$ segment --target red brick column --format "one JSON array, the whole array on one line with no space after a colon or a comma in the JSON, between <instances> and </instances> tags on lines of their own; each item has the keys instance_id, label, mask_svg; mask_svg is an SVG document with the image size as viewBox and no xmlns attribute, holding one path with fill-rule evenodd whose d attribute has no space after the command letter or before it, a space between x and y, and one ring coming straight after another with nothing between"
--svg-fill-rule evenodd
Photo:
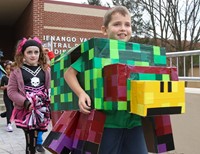
<instances>
[{"instance_id":1,"label":"red brick column","mask_svg":"<svg viewBox=\"0 0 200 154\"><path fill-rule=\"evenodd\" d=\"M38 38L42 40L43 32L43 24L44 8L44 4L43 0L33 0L33 36L37 36Z\"/></svg>"}]
</instances>

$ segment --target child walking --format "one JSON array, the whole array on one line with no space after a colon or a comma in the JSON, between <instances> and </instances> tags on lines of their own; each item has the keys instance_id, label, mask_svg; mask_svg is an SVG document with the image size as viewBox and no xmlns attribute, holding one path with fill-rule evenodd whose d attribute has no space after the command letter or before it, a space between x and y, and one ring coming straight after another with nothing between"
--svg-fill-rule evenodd
<instances>
[{"instance_id":1,"label":"child walking","mask_svg":"<svg viewBox=\"0 0 200 154\"><path fill-rule=\"evenodd\" d=\"M50 70L47 64L45 54L44 56L42 45L40 40L36 37L29 39L24 38L18 43L15 58L15 67L10 76L8 87L8 95L14 103L14 108L12 118L14 120L17 127L23 129L25 135L26 141L26 154L35 154L36 152L35 148L39 130L40 131L47 131L47 127L50 121L50 111L49 107L50 103L49 93L50 85Z\"/></svg>"},{"instance_id":2,"label":"child walking","mask_svg":"<svg viewBox=\"0 0 200 154\"><path fill-rule=\"evenodd\" d=\"M4 113L7 119L7 124L6 131L10 132L14 131L13 130L10 119L12 114L13 108L13 103L9 98L7 94L7 87L9 79L10 73L11 73L11 69L12 61L8 60L7 59L4 63L4 68L6 72L6 75L2 77L1 82L1 90L3 90L3 100L5 104L6 110L7 111L2 114L1 112L1 116L2 118Z\"/></svg>"},{"instance_id":3,"label":"child walking","mask_svg":"<svg viewBox=\"0 0 200 154\"><path fill-rule=\"evenodd\" d=\"M103 111L106 115L106 120L104 128L102 139L100 146L99 154L148 154L143 132L141 124L141 119L138 115L131 114L127 111ZM108 10L104 17L103 21L103 25L101 28L104 35L111 39L119 40L123 41L128 42L131 37L132 33L131 24L131 16L129 12L126 7L121 6L117 6L109 10ZM81 113L89 114L91 107L91 100L87 93L83 90L78 81L76 76L82 69L82 59L80 58L68 68L64 75L65 80L78 97L79 98L78 102L79 108Z\"/></svg>"}]
</instances>

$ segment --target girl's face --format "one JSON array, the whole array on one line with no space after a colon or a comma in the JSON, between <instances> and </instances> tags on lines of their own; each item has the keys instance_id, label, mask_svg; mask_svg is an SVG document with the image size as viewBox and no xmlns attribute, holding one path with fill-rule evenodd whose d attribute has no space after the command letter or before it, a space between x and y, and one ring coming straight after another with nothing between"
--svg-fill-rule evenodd
<instances>
[{"instance_id":1,"label":"girl's face","mask_svg":"<svg viewBox=\"0 0 200 154\"><path fill-rule=\"evenodd\" d=\"M123 16L122 14L118 13L114 13L112 16L111 20L108 25L108 27L102 26L102 30L104 35L108 35L106 36L110 39L112 39L126 41L126 43L130 39L132 34L131 19L130 15L126 14L128 15Z\"/></svg>"},{"instance_id":2,"label":"girl's face","mask_svg":"<svg viewBox=\"0 0 200 154\"><path fill-rule=\"evenodd\" d=\"M11 65L6 65L5 70L8 76L10 75L11 69Z\"/></svg>"},{"instance_id":3,"label":"girl's face","mask_svg":"<svg viewBox=\"0 0 200 154\"><path fill-rule=\"evenodd\" d=\"M38 63L40 52L39 48L36 46L30 46L26 48L24 52L24 62L28 65L33 66L37 66L38 64Z\"/></svg>"}]
</instances>

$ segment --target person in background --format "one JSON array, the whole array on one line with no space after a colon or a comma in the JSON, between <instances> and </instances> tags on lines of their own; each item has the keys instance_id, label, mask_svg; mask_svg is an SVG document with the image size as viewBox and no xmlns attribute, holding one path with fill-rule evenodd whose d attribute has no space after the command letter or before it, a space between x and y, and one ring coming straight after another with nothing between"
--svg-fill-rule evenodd
<instances>
[{"instance_id":1,"label":"person in background","mask_svg":"<svg viewBox=\"0 0 200 154\"><path fill-rule=\"evenodd\" d=\"M132 114L127 111L103 111L106 115L106 120L103 133L102 140L100 145L99 154L148 154L148 153L141 123L141 119L138 115ZM123 41L128 42L131 37L132 33L131 22L131 17L130 13L126 7L122 6L116 6L111 9L107 11L103 19L103 25L101 28L104 35L110 39L119 40ZM64 77L67 83L74 92L78 97L78 103L80 112L85 114L89 114L91 109L91 100L87 93L83 90L78 81L76 75L83 70L82 67L83 61L82 63L82 58L80 58L70 66L65 72Z\"/></svg>"},{"instance_id":2,"label":"person in background","mask_svg":"<svg viewBox=\"0 0 200 154\"><path fill-rule=\"evenodd\" d=\"M43 136L43 131L39 131L38 134L37 142L36 149L37 152L44 152L45 150L42 145L43 141L42 134ZM45 48L43 49L44 53L45 57L46 55L47 63L49 66L50 68L50 64L51 58L52 60L55 56L52 50L51 52L48 48Z\"/></svg>"},{"instance_id":3,"label":"person in background","mask_svg":"<svg viewBox=\"0 0 200 154\"><path fill-rule=\"evenodd\" d=\"M15 122L17 128L21 128L24 132L26 140L26 154L36 154L36 144L38 136L38 131L47 131L48 125L50 121L50 97L49 93L50 85L50 70L47 63L47 60L43 52L41 41L37 37L33 37L28 39L24 38L18 42L15 57L15 69L11 72L10 77L8 84L8 94L9 98L13 101L14 105L14 109L13 111L12 118Z\"/></svg>"},{"instance_id":4,"label":"person in background","mask_svg":"<svg viewBox=\"0 0 200 154\"><path fill-rule=\"evenodd\" d=\"M47 48L44 48L44 53L47 59L47 63L48 63L50 67L50 62L54 57L55 59L55 55L54 52Z\"/></svg>"},{"instance_id":5,"label":"person in background","mask_svg":"<svg viewBox=\"0 0 200 154\"><path fill-rule=\"evenodd\" d=\"M1 113L1 117L4 117L4 115L7 119L7 125L6 129L8 132L12 132L13 130L10 119L12 114L13 108L13 103L10 99L7 94L7 87L9 79L10 73L11 73L12 61L8 60L6 60L3 65L4 65L4 68L6 72L6 75L2 77L1 81L1 85L0 87L2 91L3 89L3 100L5 104L6 110L5 112Z\"/></svg>"}]
</instances>

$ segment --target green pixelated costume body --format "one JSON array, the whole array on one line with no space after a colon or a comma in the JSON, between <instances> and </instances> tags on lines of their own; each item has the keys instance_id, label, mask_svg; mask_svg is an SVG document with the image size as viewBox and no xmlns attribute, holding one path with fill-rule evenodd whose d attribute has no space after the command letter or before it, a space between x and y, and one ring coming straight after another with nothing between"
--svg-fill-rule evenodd
<instances>
[{"instance_id":1,"label":"green pixelated costume body","mask_svg":"<svg viewBox=\"0 0 200 154\"><path fill-rule=\"evenodd\" d=\"M116 40L112 40L100 38L93 38L60 55L54 59L53 64L51 70L52 76L51 85L52 89L51 96L51 107L53 111L64 110L78 110L78 101L77 97L71 90L65 82L64 77L64 73L68 67L72 64L75 69L80 72L77 77L81 86L86 92L90 97L93 103L91 107L100 110L104 110L107 116L105 127L116 128L131 128L135 126L141 125L141 121L139 116L132 114L128 113L128 111L115 111L118 110L127 110L127 107L129 100L122 102L112 102L104 101L103 80L102 71L104 66L112 64L122 63L134 66L166 66L166 60L165 49L155 46L141 45L143 44L125 42ZM127 89L131 89L130 88L127 82ZM127 100L129 97L127 95ZM78 61L75 63L73 62ZM135 77L132 78L136 79Z\"/></svg>"}]
</instances>

